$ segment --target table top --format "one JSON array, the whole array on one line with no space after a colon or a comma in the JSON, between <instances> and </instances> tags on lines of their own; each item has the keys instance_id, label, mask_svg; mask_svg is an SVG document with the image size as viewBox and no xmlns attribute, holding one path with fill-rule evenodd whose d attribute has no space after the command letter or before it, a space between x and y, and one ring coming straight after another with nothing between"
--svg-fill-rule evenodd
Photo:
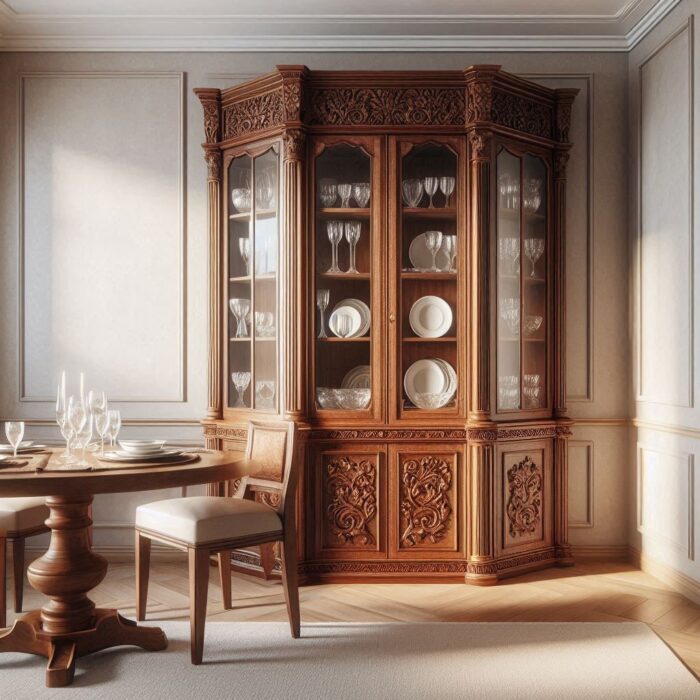
<instances>
[{"instance_id":1,"label":"table top","mask_svg":"<svg viewBox=\"0 0 700 700\"><path fill-rule=\"evenodd\" d=\"M35 496L63 496L73 494L98 494L154 490L223 481L245 475L235 465L244 463L243 455L238 452L207 451L196 454L197 460L189 463L172 465L147 463L120 465L110 465L110 468L98 471L51 471L47 468L43 471L4 471L0 467L0 497ZM60 450L52 450L51 458Z\"/></svg>"}]
</instances>

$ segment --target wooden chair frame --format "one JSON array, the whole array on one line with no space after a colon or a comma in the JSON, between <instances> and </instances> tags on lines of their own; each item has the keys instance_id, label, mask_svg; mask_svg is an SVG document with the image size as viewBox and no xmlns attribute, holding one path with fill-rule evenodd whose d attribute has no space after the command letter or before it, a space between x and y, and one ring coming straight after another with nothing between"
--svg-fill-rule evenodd
<instances>
[{"instance_id":1,"label":"wooden chair frame","mask_svg":"<svg viewBox=\"0 0 700 700\"><path fill-rule=\"evenodd\" d=\"M296 525L295 520L295 496L298 479L298 466L295 423L283 421L249 421L245 466L248 475L243 477L234 497L254 499L256 492L275 494L279 499L275 507L284 525L278 531L202 543L194 545L137 527L135 534L136 564L136 620L143 621L146 615L150 560L151 542L157 541L188 553L190 606L191 658L193 664L200 664L202 660L208 586L210 556L216 554L218 559L224 609L231 609L231 554L234 549L281 542L282 582L292 637L300 638L300 614L298 590ZM286 438L281 481L272 480L259 461L254 457L256 431L285 431Z\"/></svg>"}]
</instances>

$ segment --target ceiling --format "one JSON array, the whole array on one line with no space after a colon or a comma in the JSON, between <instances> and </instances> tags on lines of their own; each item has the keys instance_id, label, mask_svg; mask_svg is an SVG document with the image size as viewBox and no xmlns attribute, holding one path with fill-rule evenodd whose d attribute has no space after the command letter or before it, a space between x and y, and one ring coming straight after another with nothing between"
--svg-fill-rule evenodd
<instances>
[{"instance_id":1,"label":"ceiling","mask_svg":"<svg viewBox=\"0 0 700 700\"><path fill-rule=\"evenodd\" d=\"M482 51L628 51L681 0L348 0L343 3L325 0L0 0L0 51Z\"/></svg>"}]
</instances>

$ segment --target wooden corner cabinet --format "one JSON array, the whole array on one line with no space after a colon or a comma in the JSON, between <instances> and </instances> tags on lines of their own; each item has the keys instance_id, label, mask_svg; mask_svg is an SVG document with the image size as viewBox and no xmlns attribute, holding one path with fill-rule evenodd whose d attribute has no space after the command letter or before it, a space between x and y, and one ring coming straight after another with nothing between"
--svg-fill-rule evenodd
<instances>
[{"instance_id":1,"label":"wooden corner cabinet","mask_svg":"<svg viewBox=\"0 0 700 700\"><path fill-rule=\"evenodd\" d=\"M205 155L208 168L210 274L208 408L203 424L208 447L242 449L250 417L281 416L298 423L302 465L298 505L300 572L305 579L463 580L482 585L534 568L573 563L567 536L567 439L571 431L565 403L565 191L571 109L576 90L552 90L508 74L493 65L477 65L461 71L361 72L312 71L303 66L278 66L275 72L225 90L195 89L204 109ZM275 565L274 551L235 552L236 565L271 572ZM214 484L209 493L228 493L231 484Z\"/></svg>"}]
</instances>

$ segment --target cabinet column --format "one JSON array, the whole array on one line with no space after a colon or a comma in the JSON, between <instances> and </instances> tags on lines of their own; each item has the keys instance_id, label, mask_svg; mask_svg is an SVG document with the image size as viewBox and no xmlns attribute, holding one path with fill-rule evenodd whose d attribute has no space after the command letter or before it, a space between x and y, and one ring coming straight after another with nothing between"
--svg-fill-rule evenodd
<instances>
[{"instance_id":1,"label":"cabinet column","mask_svg":"<svg viewBox=\"0 0 700 700\"><path fill-rule=\"evenodd\" d=\"M554 542L556 549L557 565L562 566L570 566L574 564L571 546L568 540L568 438L572 435L568 424L560 424L557 428L557 432L554 443Z\"/></svg>"},{"instance_id":2,"label":"cabinet column","mask_svg":"<svg viewBox=\"0 0 700 700\"><path fill-rule=\"evenodd\" d=\"M283 229L284 273L283 285L285 306L284 373L284 414L287 419L300 421L304 419L306 404L306 295L305 254L306 246L304 226L304 175L306 135L302 129L287 129L284 134L284 225Z\"/></svg>"}]
</instances>

